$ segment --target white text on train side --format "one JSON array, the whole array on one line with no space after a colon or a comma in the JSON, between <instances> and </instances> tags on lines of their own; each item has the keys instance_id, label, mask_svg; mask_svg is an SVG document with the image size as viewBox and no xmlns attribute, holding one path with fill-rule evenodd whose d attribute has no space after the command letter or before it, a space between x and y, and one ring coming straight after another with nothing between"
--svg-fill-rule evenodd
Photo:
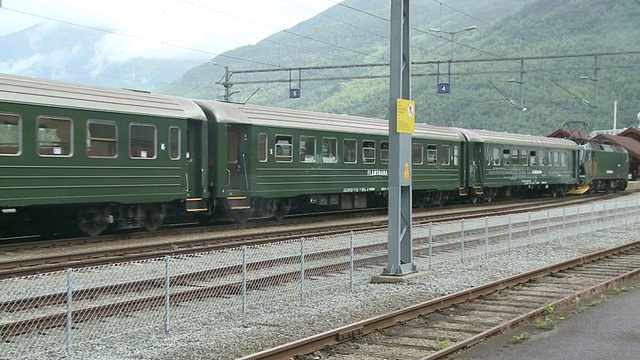
<instances>
[{"instance_id":1,"label":"white text on train side","mask_svg":"<svg viewBox=\"0 0 640 360\"><path fill-rule=\"evenodd\" d=\"M388 176L388 170L384 169L385 170L375 169L373 170L367 170L367 176Z\"/></svg>"}]
</instances>

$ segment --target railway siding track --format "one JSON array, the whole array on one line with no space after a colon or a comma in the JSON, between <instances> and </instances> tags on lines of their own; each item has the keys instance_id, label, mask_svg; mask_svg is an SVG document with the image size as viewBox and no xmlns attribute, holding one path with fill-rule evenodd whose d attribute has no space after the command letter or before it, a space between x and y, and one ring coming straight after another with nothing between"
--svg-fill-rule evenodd
<instances>
[{"instance_id":1,"label":"railway siding track","mask_svg":"<svg viewBox=\"0 0 640 360\"><path fill-rule=\"evenodd\" d=\"M168 302L175 304L196 300L241 295L245 292L299 281L301 276L299 264L301 255L282 256L240 264L223 265L219 250L196 255L207 264L220 264L216 267L206 267L202 270L173 275L168 279L161 277L154 277L133 281L115 282L96 287L77 289L70 294L66 291L8 300L0 302L0 312L8 315L5 322L0 323L0 336L19 335L30 331L65 326L70 316L77 323L118 314L162 307ZM490 239L488 229L478 229L467 231L466 240L462 244L459 231L442 232L436 237L419 237L414 240L414 256L429 257L435 253L442 254L456 252L463 247L470 253L481 253L489 246L504 246L512 236L539 234L545 231L560 231L571 218L567 217L562 224L554 222L552 226L546 221L528 222L528 225L537 224L538 228L525 227L521 224L499 225L492 227ZM349 262L349 249L340 245L336 248L321 246L322 250L304 254L304 277L309 279L372 266L382 266L387 259L386 241L371 239L353 248L354 258ZM157 258L139 265L150 267L169 266L169 258ZM72 299L75 309L70 313L64 309L64 304ZM189 256L182 256L170 260L174 262L190 261ZM247 280L247 272L261 275ZM64 272L56 277L64 278Z\"/></svg>"},{"instance_id":2,"label":"railway siding track","mask_svg":"<svg viewBox=\"0 0 640 360\"><path fill-rule=\"evenodd\" d=\"M0 259L0 279L32 275L46 272L63 271L69 268L78 268L111 264L120 262L137 261L168 255L186 255L248 245L254 245L307 237L328 236L352 231L385 229L387 225L386 219L360 219L338 225L333 222L328 225L304 223L287 227L285 231L282 227L265 229L261 228L238 232L234 235L222 235L218 232L214 235L197 236L193 238L180 237L180 234L193 234L193 230L166 231L158 235L165 239L158 241L151 239L139 238L140 234L126 236L127 240L132 236L131 241L112 243L113 236L106 236L103 245L98 244L94 249L83 250L80 246L77 250L61 251L46 251L38 255L18 257L10 256L13 250L0 248L0 252L5 254L6 259ZM414 224L419 225L485 217L489 215L515 214L567 206L578 205L594 201L594 197L582 197L580 198L566 198L559 202L546 199L538 199L524 205L520 203L504 205L496 207L437 213L430 212L423 215L417 214L414 218ZM70 240L46 241L44 246L63 248L59 243L66 243ZM611 199L626 195L625 193L598 195L597 199ZM22 253L30 251L24 250L36 245L26 244L23 249L12 243L11 247ZM97 239L77 239L78 242L96 244Z\"/></svg>"},{"instance_id":3,"label":"railway siding track","mask_svg":"<svg viewBox=\"0 0 640 360\"><path fill-rule=\"evenodd\" d=\"M258 353L243 357L242 360L292 358L314 353L309 359L317 357L320 350L322 358L349 359L411 358L424 360L439 359L483 341L489 337L528 322L535 321L538 326L551 326L554 320L553 311L601 293L637 276L640 271L640 241L601 251L553 265L418 304Z\"/></svg>"}]
</instances>

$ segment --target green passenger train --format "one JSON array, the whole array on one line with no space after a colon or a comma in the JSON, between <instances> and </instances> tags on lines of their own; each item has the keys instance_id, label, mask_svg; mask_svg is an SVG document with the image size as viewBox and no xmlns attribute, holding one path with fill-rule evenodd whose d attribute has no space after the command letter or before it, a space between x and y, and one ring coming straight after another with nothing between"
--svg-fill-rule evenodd
<instances>
[{"instance_id":1,"label":"green passenger train","mask_svg":"<svg viewBox=\"0 0 640 360\"><path fill-rule=\"evenodd\" d=\"M222 219L243 222L256 217L273 217L281 219L292 213L321 212L387 206L389 151L387 120L172 97L127 90L109 89L5 75L0 76L0 229L8 229L11 225L28 222L39 228L40 233L52 232L56 225L76 226L84 233L96 236L107 228L138 227L155 230L169 217L181 217L191 214L203 219ZM571 140L417 124L411 146L413 203L420 207L458 199L471 202L490 201L497 196L563 194L580 184L579 145ZM615 190L627 187L625 183L615 183Z\"/></svg>"}]
</instances>

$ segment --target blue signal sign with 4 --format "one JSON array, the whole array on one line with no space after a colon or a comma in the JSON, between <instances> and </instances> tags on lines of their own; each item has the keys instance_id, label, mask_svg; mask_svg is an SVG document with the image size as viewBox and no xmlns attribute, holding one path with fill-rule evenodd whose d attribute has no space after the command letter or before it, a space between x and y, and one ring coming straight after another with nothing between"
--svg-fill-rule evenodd
<instances>
[{"instance_id":1,"label":"blue signal sign with 4","mask_svg":"<svg viewBox=\"0 0 640 360\"><path fill-rule=\"evenodd\" d=\"M438 85L438 94L449 94L450 92L450 84L448 83L441 83L439 84Z\"/></svg>"}]
</instances>

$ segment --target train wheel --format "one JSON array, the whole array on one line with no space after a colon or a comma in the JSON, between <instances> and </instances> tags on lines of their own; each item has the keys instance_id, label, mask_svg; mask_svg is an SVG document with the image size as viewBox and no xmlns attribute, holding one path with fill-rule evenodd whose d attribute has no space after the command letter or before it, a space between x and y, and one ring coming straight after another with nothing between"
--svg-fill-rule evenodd
<instances>
[{"instance_id":1,"label":"train wheel","mask_svg":"<svg viewBox=\"0 0 640 360\"><path fill-rule=\"evenodd\" d=\"M233 210L232 215L234 219L237 223L243 224L247 223L250 218L252 214L252 210L251 209L247 209L245 210L234 211Z\"/></svg>"},{"instance_id":2,"label":"train wheel","mask_svg":"<svg viewBox=\"0 0 640 360\"><path fill-rule=\"evenodd\" d=\"M284 219L285 217L289 212L291 208L290 204L286 204L281 202L277 202L275 211L274 211L273 215L276 220L280 221Z\"/></svg>"},{"instance_id":3,"label":"train wheel","mask_svg":"<svg viewBox=\"0 0 640 360\"><path fill-rule=\"evenodd\" d=\"M428 195L424 194L421 194L417 196L415 204L419 209L423 209L428 203L430 199Z\"/></svg>"},{"instance_id":4,"label":"train wheel","mask_svg":"<svg viewBox=\"0 0 640 360\"><path fill-rule=\"evenodd\" d=\"M109 215L106 210L104 210L97 208L86 208L81 210L78 221L78 225L81 231L91 236L97 236L101 234L106 228L109 224Z\"/></svg>"},{"instance_id":5,"label":"train wheel","mask_svg":"<svg viewBox=\"0 0 640 360\"><path fill-rule=\"evenodd\" d=\"M474 204L477 203L478 199L478 196L474 194L470 195L469 194L469 198L470 202Z\"/></svg>"},{"instance_id":6,"label":"train wheel","mask_svg":"<svg viewBox=\"0 0 640 360\"><path fill-rule=\"evenodd\" d=\"M141 223L144 228L149 231L155 231L162 225L165 214L161 209L153 208L149 208L151 209L147 209L142 213L144 214L141 220Z\"/></svg>"}]
</instances>

